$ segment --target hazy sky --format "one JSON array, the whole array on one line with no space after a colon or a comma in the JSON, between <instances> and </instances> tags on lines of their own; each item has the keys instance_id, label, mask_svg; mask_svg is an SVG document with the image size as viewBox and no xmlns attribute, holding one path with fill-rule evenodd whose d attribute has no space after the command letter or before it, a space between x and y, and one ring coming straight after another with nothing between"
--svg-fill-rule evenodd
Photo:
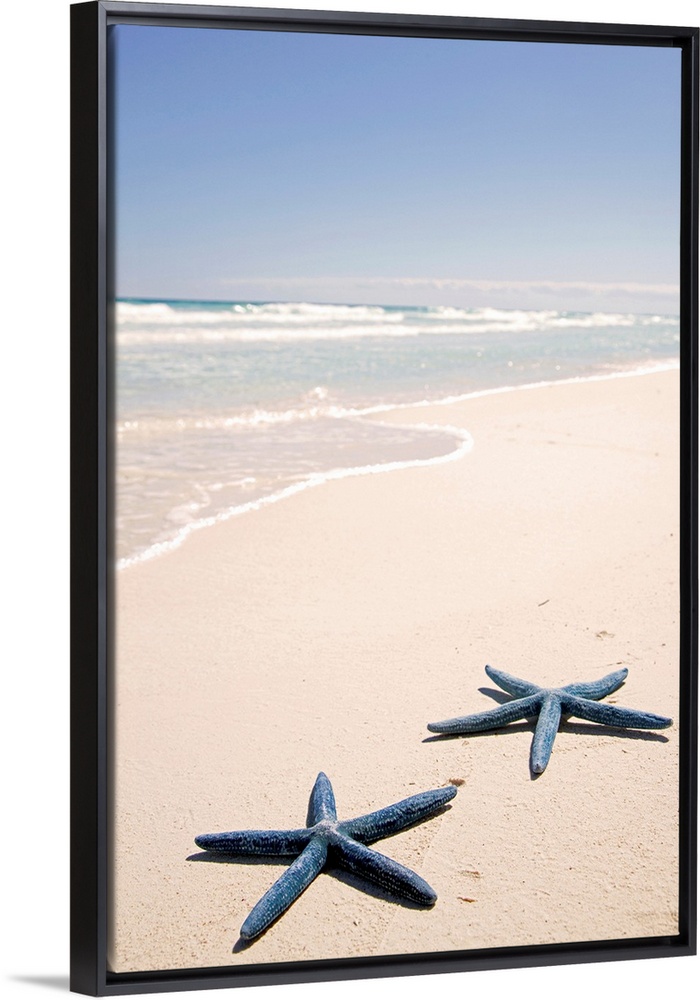
<instances>
[{"instance_id":1,"label":"hazy sky","mask_svg":"<svg viewBox=\"0 0 700 1000\"><path fill-rule=\"evenodd\" d=\"M480 305L677 312L680 52L676 49L350 36L119 25L112 29L116 103L117 295L147 297Z\"/></svg>"}]
</instances>

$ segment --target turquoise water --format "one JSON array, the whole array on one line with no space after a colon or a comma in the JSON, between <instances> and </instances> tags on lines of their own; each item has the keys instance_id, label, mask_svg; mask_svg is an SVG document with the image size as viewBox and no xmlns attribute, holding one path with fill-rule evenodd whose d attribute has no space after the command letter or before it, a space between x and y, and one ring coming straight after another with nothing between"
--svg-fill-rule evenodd
<instances>
[{"instance_id":1,"label":"turquoise water","mask_svg":"<svg viewBox=\"0 0 700 1000\"><path fill-rule=\"evenodd\" d=\"M679 362L679 320L674 316L487 309L429 308L274 303L206 303L125 299L116 303L117 553L121 562L153 555L179 542L195 525L252 508L281 494L353 468L370 471L387 464L437 460L469 446L468 429L395 428L381 422L382 411L391 406L438 400L497 388L574 378L598 377Z\"/></svg>"}]
</instances>

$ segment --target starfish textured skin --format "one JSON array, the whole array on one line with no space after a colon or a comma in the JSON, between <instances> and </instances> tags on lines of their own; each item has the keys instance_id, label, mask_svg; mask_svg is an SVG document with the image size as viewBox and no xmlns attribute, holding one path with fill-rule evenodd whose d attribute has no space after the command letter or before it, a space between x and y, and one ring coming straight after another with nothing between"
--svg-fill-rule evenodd
<instances>
[{"instance_id":1,"label":"starfish textured skin","mask_svg":"<svg viewBox=\"0 0 700 1000\"><path fill-rule=\"evenodd\" d=\"M537 716L537 723L531 749L531 769L536 774L542 773L548 764L562 715L571 715L589 721L616 728L662 729L672 725L672 719L650 713L599 703L602 698L618 689L624 682L629 671L625 668L612 673L596 681L575 683L556 688L544 688L486 665L485 669L488 676L504 690L514 696L513 700L496 708L466 716L428 724L428 730L435 733L461 735L498 728L520 719Z\"/></svg>"},{"instance_id":2,"label":"starfish textured skin","mask_svg":"<svg viewBox=\"0 0 700 1000\"><path fill-rule=\"evenodd\" d=\"M286 830L249 830L199 835L194 839L197 846L207 851L239 855L298 856L253 908L240 929L240 936L245 942L258 937L297 899L322 870L328 860L375 883L392 894L431 907L437 899L436 893L420 875L365 845L394 834L434 814L455 796L457 789L453 786L418 793L392 805L351 820L338 821L334 794L330 780L322 771L317 778L310 797L306 828Z\"/></svg>"}]
</instances>

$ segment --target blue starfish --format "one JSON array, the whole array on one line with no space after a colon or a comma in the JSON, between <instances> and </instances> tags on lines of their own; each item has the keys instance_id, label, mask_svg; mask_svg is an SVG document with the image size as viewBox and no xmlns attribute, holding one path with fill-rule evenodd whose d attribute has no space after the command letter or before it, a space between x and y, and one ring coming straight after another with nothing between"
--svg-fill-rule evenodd
<instances>
[{"instance_id":1,"label":"blue starfish","mask_svg":"<svg viewBox=\"0 0 700 1000\"><path fill-rule=\"evenodd\" d=\"M277 831L248 830L196 836L195 843L204 850L239 855L298 855L296 859L256 904L241 927L240 936L244 941L256 938L292 904L320 873L328 859L354 873L362 875L393 894L427 906L432 906L438 897L426 881L409 869L365 845L389 836L430 816L455 796L456 788L452 786L419 793L392 805L354 819L338 822L332 784L322 771L317 778L310 797L306 828Z\"/></svg>"},{"instance_id":2,"label":"blue starfish","mask_svg":"<svg viewBox=\"0 0 700 1000\"><path fill-rule=\"evenodd\" d=\"M536 774L542 773L548 764L562 714L618 728L661 729L672 725L671 719L653 714L596 702L621 687L629 671L623 668L591 683L581 682L557 688L544 688L488 666L484 667L488 676L507 692L514 696L514 700L493 709L471 715L428 724L428 731L443 734L465 734L498 728L516 720L534 716L538 717L531 748L531 769Z\"/></svg>"}]
</instances>

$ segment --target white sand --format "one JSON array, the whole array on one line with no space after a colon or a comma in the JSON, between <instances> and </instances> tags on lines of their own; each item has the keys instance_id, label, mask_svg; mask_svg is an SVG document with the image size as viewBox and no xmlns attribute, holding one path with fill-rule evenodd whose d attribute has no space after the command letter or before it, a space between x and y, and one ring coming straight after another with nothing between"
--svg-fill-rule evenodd
<instances>
[{"instance_id":1,"label":"white sand","mask_svg":"<svg viewBox=\"0 0 700 1000\"><path fill-rule=\"evenodd\" d=\"M429 739L426 723L495 706L485 663L545 685L595 679L623 665L629 668L627 683L608 701L676 718L678 701L678 372L516 391L436 407L394 411L381 419L465 426L476 440L473 452L456 462L332 482L194 534L178 550L118 573L114 907L111 960L115 972L597 940L677 933L677 732L616 732L573 720L562 725L547 772L533 781L528 766L531 724L467 738ZM272 928L246 950L232 951L247 912L284 869L284 863L197 863L193 836L207 831L303 826L310 789L320 769L333 781L340 818L351 817L458 778L465 781L447 812L376 846L423 875L440 896L433 910L412 909L325 871Z\"/></svg>"}]
</instances>

